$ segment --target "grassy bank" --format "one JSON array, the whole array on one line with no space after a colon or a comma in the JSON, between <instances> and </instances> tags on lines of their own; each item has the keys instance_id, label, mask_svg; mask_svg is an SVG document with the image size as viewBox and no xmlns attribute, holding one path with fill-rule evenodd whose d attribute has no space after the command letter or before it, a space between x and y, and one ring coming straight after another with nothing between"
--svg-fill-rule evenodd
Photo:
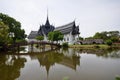
<instances>
[{"instance_id":1,"label":"grassy bank","mask_svg":"<svg viewBox=\"0 0 120 80\"><path fill-rule=\"evenodd\" d=\"M92 49L97 48L106 49L110 48L110 46L101 44L99 45L94 44L92 45L69 45L70 48L75 48L88 49Z\"/></svg>"}]
</instances>

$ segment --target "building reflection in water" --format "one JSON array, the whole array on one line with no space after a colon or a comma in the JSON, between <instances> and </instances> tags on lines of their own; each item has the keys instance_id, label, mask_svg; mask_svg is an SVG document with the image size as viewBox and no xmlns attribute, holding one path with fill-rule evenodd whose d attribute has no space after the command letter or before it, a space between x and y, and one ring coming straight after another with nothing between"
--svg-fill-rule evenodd
<instances>
[{"instance_id":1,"label":"building reflection in water","mask_svg":"<svg viewBox=\"0 0 120 80\"><path fill-rule=\"evenodd\" d=\"M0 54L0 80L14 80L18 78L19 78L20 74L20 70L22 67L23 69L26 61L26 59L25 58L13 55L8 55Z\"/></svg>"},{"instance_id":2,"label":"building reflection in water","mask_svg":"<svg viewBox=\"0 0 120 80\"><path fill-rule=\"evenodd\" d=\"M86 49L87 50L83 49L75 49L67 48L69 49L64 49L63 51L63 49L52 51L40 53L41 52L35 53L37 52L33 52L29 54L28 54L29 52L24 55L21 56L20 54L22 54L25 52L18 54L10 55L9 53L7 54L1 53L0 56L0 80L14 80L20 77L21 71L20 73L21 68L24 68L25 66L26 58L29 61L27 58L26 54L30 56L29 57L33 60L38 60L38 64L39 64L41 69L43 66L46 70L47 77L48 79L50 68L53 66L55 66L55 64L63 65L64 67L77 71L75 70L80 70L76 67L80 66L80 55L85 53L86 54L92 54L97 56L98 57L110 58L114 59L112 58L119 59L120 57L120 50L115 50L109 49L111 50L95 49L92 50Z\"/></svg>"},{"instance_id":3,"label":"building reflection in water","mask_svg":"<svg viewBox=\"0 0 120 80\"><path fill-rule=\"evenodd\" d=\"M76 52L72 49L69 49L65 50L61 49L59 50L53 51L41 54L37 55L33 55L35 56L31 55L31 59L38 59L39 63L41 67L45 67L47 72L47 77L49 74L50 67L54 66L56 63L61 65L65 66L74 70L76 70L77 66L80 66L80 56L76 54L78 53L74 53Z\"/></svg>"},{"instance_id":4,"label":"building reflection in water","mask_svg":"<svg viewBox=\"0 0 120 80\"><path fill-rule=\"evenodd\" d=\"M120 58L120 50L118 49L73 49L80 54L82 53L82 54L86 53L89 54L93 54L97 56L98 57L111 58Z\"/></svg>"},{"instance_id":5,"label":"building reflection in water","mask_svg":"<svg viewBox=\"0 0 120 80\"><path fill-rule=\"evenodd\" d=\"M64 66L71 69L76 70L77 66L80 66L80 54L84 54L85 53L89 54L93 54L99 57L112 58L120 58L120 51L118 50L106 50L98 49L100 50L96 49L92 50L88 49L87 50L83 49L75 49L69 48L67 49L62 50L64 49L62 49L48 52L36 55L32 55L30 56L32 60L33 59L38 59L40 66L41 67L45 67L47 74L48 75L49 75L49 71L51 67L55 65L56 63Z\"/></svg>"}]
</instances>

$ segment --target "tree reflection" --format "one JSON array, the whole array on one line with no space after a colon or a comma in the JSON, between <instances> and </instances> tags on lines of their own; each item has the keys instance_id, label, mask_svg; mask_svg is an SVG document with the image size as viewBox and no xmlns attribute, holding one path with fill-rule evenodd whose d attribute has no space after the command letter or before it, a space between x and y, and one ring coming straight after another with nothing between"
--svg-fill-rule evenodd
<instances>
[{"instance_id":1,"label":"tree reflection","mask_svg":"<svg viewBox=\"0 0 120 80\"><path fill-rule=\"evenodd\" d=\"M3 80L14 80L20 76L20 69L24 67L24 63L26 62L26 59L18 56L10 55L6 55L2 54L2 56L0 53L0 79Z\"/></svg>"},{"instance_id":2,"label":"tree reflection","mask_svg":"<svg viewBox=\"0 0 120 80\"><path fill-rule=\"evenodd\" d=\"M76 55L77 54L73 52L75 51L64 50L60 51L62 50L56 50L58 51L53 51L46 53L38 55L33 56L32 54L31 57L31 58L35 57L34 58L36 57L38 60L40 64L40 66L44 66L46 68L47 74L48 75L49 75L49 71L51 66L55 65L55 63L63 65L74 70L76 70L77 64L79 67L80 63L80 56Z\"/></svg>"},{"instance_id":3,"label":"tree reflection","mask_svg":"<svg viewBox=\"0 0 120 80\"><path fill-rule=\"evenodd\" d=\"M79 54L84 53L90 54L94 54L99 57L110 58L120 58L120 50L118 49L75 49L75 52L76 50Z\"/></svg>"}]
</instances>

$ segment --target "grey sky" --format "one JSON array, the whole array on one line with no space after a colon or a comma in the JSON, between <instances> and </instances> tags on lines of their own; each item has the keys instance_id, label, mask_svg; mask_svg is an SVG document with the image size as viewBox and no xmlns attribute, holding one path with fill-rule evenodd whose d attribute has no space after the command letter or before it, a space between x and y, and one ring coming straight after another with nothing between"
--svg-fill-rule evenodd
<instances>
[{"instance_id":1,"label":"grey sky","mask_svg":"<svg viewBox=\"0 0 120 80\"><path fill-rule=\"evenodd\" d=\"M0 12L7 14L12 17L21 22L23 30L24 28L27 34L29 34L31 30L38 30L40 24L44 24L46 20L47 14L47 7L49 10L49 17L50 23L56 26L60 26L68 23L74 21L72 20L76 20L76 24L79 25L80 30L81 34L79 34L83 37L86 37L91 36L95 33L97 32L106 31L116 30L120 31L120 0L0 0Z\"/></svg>"}]
</instances>

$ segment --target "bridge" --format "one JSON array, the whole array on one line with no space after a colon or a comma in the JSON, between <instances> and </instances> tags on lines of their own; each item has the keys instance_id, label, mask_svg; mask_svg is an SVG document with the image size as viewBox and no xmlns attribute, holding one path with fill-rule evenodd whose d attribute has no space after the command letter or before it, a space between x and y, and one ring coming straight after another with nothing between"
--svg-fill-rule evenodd
<instances>
[{"instance_id":1,"label":"bridge","mask_svg":"<svg viewBox=\"0 0 120 80\"><path fill-rule=\"evenodd\" d=\"M32 41L33 42L17 42L7 47L12 48L18 47L17 48L19 51L20 47L21 46L25 46L30 45L32 50L33 48L33 47L35 44L41 46L42 46L43 49L45 49L45 45L50 45L51 49L51 50L56 49L61 47L62 46L58 43L49 42L43 41L36 42Z\"/></svg>"}]
</instances>

